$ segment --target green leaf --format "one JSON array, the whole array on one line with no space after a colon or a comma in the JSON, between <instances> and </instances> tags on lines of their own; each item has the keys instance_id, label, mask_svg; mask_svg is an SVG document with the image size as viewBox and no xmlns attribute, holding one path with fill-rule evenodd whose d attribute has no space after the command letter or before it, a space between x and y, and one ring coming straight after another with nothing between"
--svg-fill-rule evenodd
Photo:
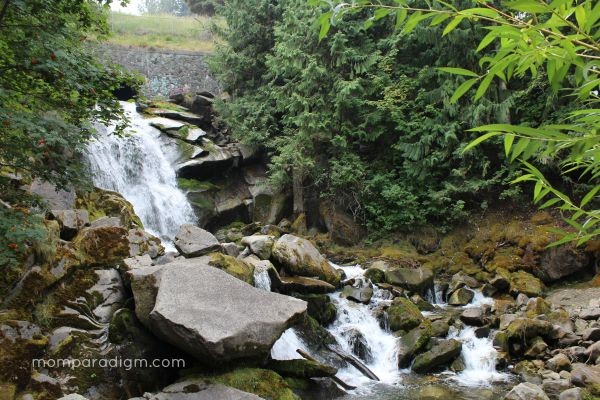
<instances>
[{"instance_id":1,"label":"green leaf","mask_svg":"<svg viewBox=\"0 0 600 400\"><path fill-rule=\"evenodd\" d=\"M469 79L461 84L455 91L452 96L450 100L450 103L454 103L458 101L477 81L477 79Z\"/></svg>"},{"instance_id":2,"label":"green leaf","mask_svg":"<svg viewBox=\"0 0 600 400\"><path fill-rule=\"evenodd\" d=\"M478 77L479 75L472 71L463 68L449 67L438 67L440 68L436 68L441 71L446 72L457 75L469 76L474 77Z\"/></svg>"},{"instance_id":3,"label":"green leaf","mask_svg":"<svg viewBox=\"0 0 600 400\"><path fill-rule=\"evenodd\" d=\"M444 30L441 36L445 36L457 27L462 21L465 17L460 15L455 17L452 21L448 23Z\"/></svg>"},{"instance_id":4,"label":"green leaf","mask_svg":"<svg viewBox=\"0 0 600 400\"><path fill-rule=\"evenodd\" d=\"M596 186L593 188L585 195L580 204L580 207L583 208L586 204L590 202L598 192L600 190L600 186Z\"/></svg>"},{"instance_id":5,"label":"green leaf","mask_svg":"<svg viewBox=\"0 0 600 400\"><path fill-rule=\"evenodd\" d=\"M397 30L401 27L402 23L406 20L408 13L406 9L403 8L396 11L396 17L395 30Z\"/></svg>"},{"instance_id":6,"label":"green leaf","mask_svg":"<svg viewBox=\"0 0 600 400\"><path fill-rule=\"evenodd\" d=\"M490 132L488 133L483 135L479 137L471 142L464 148L462 152L464 153L483 142L493 137L500 135L502 133L496 132Z\"/></svg>"},{"instance_id":7,"label":"green leaf","mask_svg":"<svg viewBox=\"0 0 600 400\"><path fill-rule=\"evenodd\" d=\"M514 141L515 136L512 134L506 134L504 137L504 144L505 154L507 159L510 153L511 147Z\"/></svg>"},{"instance_id":8,"label":"green leaf","mask_svg":"<svg viewBox=\"0 0 600 400\"><path fill-rule=\"evenodd\" d=\"M489 87L495 75L488 73L479 86L475 94L475 100L476 100L482 97L485 93Z\"/></svg>"},{"instance_id":9,"label":"green leaf","mask_svg":"<svg viewBox=\"0 0 600 400\"><path fill-rule=\"evenodd\" d=\"M491 31L482 39L478 46L475 52L479 52L484 49L498 37L498 35L496 31Z\"/></svg>"},{"instance_id":10,"label":"green leaf","mask_svg":"<svg viewBox=\"0 0 600 400\"><path fill-rule=\"evenodd\" d=\"M549 207L561 201L561 199L556 197L555 197L551 199L542 204L539 208L540 209L544 209Z\"/></svg>"}]
</instances>

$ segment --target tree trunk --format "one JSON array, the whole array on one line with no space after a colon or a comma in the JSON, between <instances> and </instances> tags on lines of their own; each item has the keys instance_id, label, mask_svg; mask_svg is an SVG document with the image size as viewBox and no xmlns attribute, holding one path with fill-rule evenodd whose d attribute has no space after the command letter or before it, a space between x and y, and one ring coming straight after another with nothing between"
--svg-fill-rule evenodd
<instances>
[{"instance_id":1,"label":"tree trunk","mask_svg":"<svg viewBox=\"0 0 600 400\"><path fill-rule=\"evenodd\" d=\"M292 172L293 188L293 213L296 218L305 212L304 197L304 173L299 170L298 168L294 168Z\"/></svg>"}]
</instances>

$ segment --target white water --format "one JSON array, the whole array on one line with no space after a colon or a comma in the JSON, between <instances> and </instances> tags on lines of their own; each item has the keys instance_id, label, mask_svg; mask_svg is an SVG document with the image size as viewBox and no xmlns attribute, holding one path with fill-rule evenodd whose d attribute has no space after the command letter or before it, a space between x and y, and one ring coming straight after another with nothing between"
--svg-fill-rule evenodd
<instances>
[{"instance_id":1,"label":"white water","mask_svg":"<svg viewBox=\"0 0 600 400\"><path fill-rule=\"evenodd\" d=\"M398 338L391 333L381 328L379 322L373 314L372 308L383 302L390 301L384 299L384 291L374 287L374 294L369 305L360 304L340 297L339 292L330 295L338 311L336 319L328 329L344 350L351 355L352 349L346 338L349 331L356 330L362 334L373 356L373 360L365 365L384 383L392 385L398 383L400 379L400 371L397 366ZM338 372L337 376L347 383L355 386L359 386L374 382L358 371L351 365ZM334 266L343 270L348 278L363 278L364 270L359 266L352 266L346 267Z\"/></svg>"},{"instance_id":2,"label":"white water","mask_svg":"<svg viewBox=\"0 0 600 400\"><path fill-rule=\"evenodd\" d=\"M260 268L259 266L255 266L254 273L254 286L262 290L271 291L271 280L267 268Z\"/></svg>"},{"instance_id":3,"label":"white water","mask_svg":"<svg viewBox=\"0 0 600 400\"><path fill-rule=\"evenodd\" d=\"M296 332L293 328L288 328L275 343L271 350L271 357L276 360L281 360L302 359L303 357L296 352L296 349L300 349L310 353L306 346L298 336Z\"/></svg>"},{"instance_id":4,"label":"white water","mask_svg":"<svg viewBox=\"0 0 600 400\"><path fill-rule=\"evenodd\" d=\"M449 333L448 338L453 338L462 342L462 354L465 364L465 370L457 374L453 379L459 383L466 386L490 386L495 382L508 380L508 374L496 372L496 366L497 352L493 346L493 341L489 338L477 338L475 334L475 328L471 327L465 327L458 333L455 329Z\"/></svg>"},{"instance_id":5,"label":"white water","mask_svg":"<svg viewBox=\"0 0 600 400\"><path fill-rule=\"evenodd\" d=\"M177 187L176 176L173 166L175 160L178 156L177 149L162 138L161 132L149 125L152 120L144 118L135 111L135 103L121 102L131 121L130 136L121 138L111 134L112 128L99 127L100 140L92 142L88 147L88 160L93 176L94 186L118 192L133 204L136 213L140 218L147 231L161 238L167 250L174 250L171 243L181 225L187 223L196 223L195 215L184 193Z\"/></svg>"}]
</instances>

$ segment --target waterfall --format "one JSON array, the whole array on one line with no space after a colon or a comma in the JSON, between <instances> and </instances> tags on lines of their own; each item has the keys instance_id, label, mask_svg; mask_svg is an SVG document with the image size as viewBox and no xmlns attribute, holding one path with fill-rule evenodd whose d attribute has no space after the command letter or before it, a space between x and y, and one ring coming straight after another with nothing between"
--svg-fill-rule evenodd
<instances>
[{"instance_id":1,"label":"waterfall","mask_svg":"<svg viewBox=\"0 0 600 400\"><path fill-rule=\"evenodd\" d=\"M195 215L184 193L178 188L173 164L178 156L176 147L157 130L149 125L152 119L146 119L135 111L135 103L121 102L131 122L131 127L128 136L120 138L112 134L114 128L98 127L100 137L88 146L87 159L92 173L94 186L118 192L133 204L136 213L140 218L146 230L161 239L168 250L174 249L171 243L182 223L196 223Z\"/></svg>"},{"instance_id":2,"label":"waterfall","mask_svg":"<svg viewBox=\"0 0 600 400\"><path fill-rule=\"evenodd\" d=\"M254 273L254 286L260 289L266 290L267 291L271 291L271 281L270 277L268 273L268 268L260 268L259 266L255 266Z\"/></svg>"},{"instance_id":3,"label":"waterfall","mask_svg":"<svg viewBox=\"0 0 600 400\"><path fill-rule=\"evenodd\" d=\"M288 328L274 344L271 350L271 357L276 360L282 360L301 359L304 358L296 352L296 349L301 349L309 353L310 352L302 341L298 336L294 328Z\"/></svg>"},{"instance_id":4,"label":"waterfall","mask_svg":"<svg viewBox=\"0 0 600 400\"><path fill-rule=\"evenodd\" d=\"M389 302L384 295L385 291L374 287L374 293L369 305L357 303L340 297L339 292L330 295L338 311L336 319L328 329L345 351L351 354L353 341L348 333L353 331L359 333L365 342L372 358L364 363L378 376L382 383L391 384L397 384L400 379L400 372L397 365L398 339L390 332L382 329L372 310L384 302ZM346 382L356 386L372 382L352 366L339 371L337 376ZM364 270L359 266L352 266L346 267L334 266L343 270L348 278L363 278Z\"/></svg>"},{"instance_id":5,"label":"waterfall","mask_svg":"<svg viewBox=\"0 0 600 400\"><path fill-rule=\"evenodd\" d=\"M493 341L489 338L477 338L475 334L475 328L471 327L464 327L460 332L454 331L449 333L448 337L457 339L462 342L462 355L465 365L465 369L453 378L461 384L468 386L485 385L490 385L494 382L502 381L508 379L508 375L496 371L496 364L497 352L493 346Z\"/></svg>"}]
</instances>

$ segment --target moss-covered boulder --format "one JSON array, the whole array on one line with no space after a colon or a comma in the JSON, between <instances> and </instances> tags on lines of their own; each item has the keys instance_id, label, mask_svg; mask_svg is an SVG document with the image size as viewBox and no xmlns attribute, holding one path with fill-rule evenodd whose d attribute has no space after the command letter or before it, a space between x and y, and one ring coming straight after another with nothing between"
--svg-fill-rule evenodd
<instances>
[{"instance_id":1,"label":"moss-covered boulder","mask_svg":"<svg viewBox=\"0 0 600 400\"><path fill-rule=\"evenodd\" d=\"M285 377L304 378L329 377L334 376L337 372L336 368L322 364L318 362L304 359L295 359L291 360L270 360L267 367L272 370Z\"/></svg>"},{"instance_id":2,"label":"moss-covered boulder","mask_svg":"<svg viewBox=\"0 0 600 400\"><path fill-rule=\"evenodd\" d=\"M398 366L401 368L405 368L409 367L411 362L417 353L423 349L424 349L432 336L433 332L432 324L428 320L424 320L419 326L402 335L399 341L398 362Z\"/></svg>"},{"instance_id":3,"label":"moss-covered boulder","mask_svg":"<svg viewBox=\"0 0 600 400\"><path fill-rule=\"evenodd\" d=\"M219 383L245 392L252 393L264 399L281 400L299 400L282 377L275 372L267 369L249 368L242 368L230 372L215 376L206 378L207 381L213 383Z\"/></svg>"},{"instance_id":4,"label":"moss-covered boulder","mask_svg":"<svg viewBox=\"0 0 600 400\"><path fill-rule=\"evenodd\" d=\"M369 279L371 282L376 284L378 283L385 282L385 275L384 271L378 268L372 267L366 270L364 274L365 278Z\"/></svg>"},{"instance_id":5,"label":"moss-covered boulder","mask_svg":"<svg viewBox=\"0 0 600 400\"><path fill-rule=\"evenodd\" d=\"M307 313L321 324L325 326L332 322L336 318L337 310L335 306L331 301L330 297L324 294L291 294L295 297L303 300L307 302Z\"/></svg>"},{"instance_id":6,"label":"moss-covered boulder","mask_svg":"<svg viewBox=\"0 0 600 400\"><path fill-rule=\"evenodd\" d=\"M139 228L143 229L143 225L141 221L134 211L133 205L129 202L119 193L102 189L96 188L88 193L79 193L75 203L77 208L87 210L89 216L89 220L92 222L102 217L116 217L120 218L122 225L126 228Z\"/></svg>"},{"instance_id":7,"label":"moss-covered boulder","mask_svg":"<svg viewBox=\"0 0 600 400\"><path fill-rule=\"evenodd\" d=\"M511 274L510 285L510 293L514 296L519 295L517 294L522 293L530 297L538 297L542 295L545 291L545 287L543 283L537 278L533 275L527 272L523 271L518 271Z\"/></svg>"},{"instance_id":8,"label":"moss-covered boulder","mask_svg":"<svg viewBox=\"0 0 600 400\"><path fill-rule=\"evenodd\" d=\"M448 340L441 340L437 343L427 352L420 354L416 357L412 366L412 370L419 373L423 373L428 372L445 365L451 362L460 355L462 348L462 343L454 339L450 339Z\"/></svg>"},{"instance_id":9,"label":"moss-covered boulder","mask_svg":"<svg viewBox=\"0 0 600 400\"><path fill-rule=\"evenodd\" d=\"M402 330L407 331L412 329L420 325L424 318L416 305L414 304L408 299L401 297L396 297L391 305L387 310L390 329L394 331Z\"/></svg>"},{"instance_id":10,"label":"moss-covered boulder","mask_svg":"<svg viewBox=\"0 0 600 400\"><path fill-rule=\"evenodd\" d=\"M509 339L516 341L526 339L531 339L537 336L547 337L552 331L552 324L547 321L527 318L515 318L508 326L506 330Z\"/></svg>"},{"instance_id":11,"label":"moss-covered boulder","mask_svg":"<svg viewBox=\"0 0 600 400\"><path fill-rule=\"evenodd\" d=\"M289 273L302 276L313 277L317 277L335 286L339 285L340 279L340 274L319 252L315 246L307 240L287 233L277 240L274 245L272 255L275 261L284 267Z\"/></svg>"},{"instance_id":12,"label":"moss-covered boulder","mask_svg":"<svg viewBox=\"0 0 600 400\"><path fill-rule=\"evenodd\" d=\"M459 306L463 306L470 303L474 297L474 292L468 289L461 287L452 293L448 301L448 305Z\"/></svg>"}]
</instances>

